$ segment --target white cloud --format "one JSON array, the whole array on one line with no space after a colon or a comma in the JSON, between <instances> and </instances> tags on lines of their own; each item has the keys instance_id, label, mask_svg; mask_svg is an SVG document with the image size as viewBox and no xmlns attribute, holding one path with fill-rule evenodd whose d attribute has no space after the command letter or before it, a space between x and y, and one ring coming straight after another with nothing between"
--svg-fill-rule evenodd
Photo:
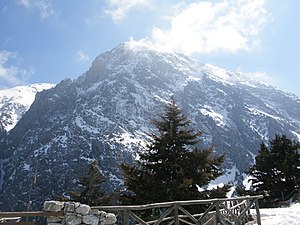
<instances>
[{"instance_id":1,"label":"white cloud","mask_svg":"<svg viewBox=\"0 0 300 225\"><path fill-rule=\"evenodd\" d=\"M260 81L265 82L271 84L273 83L273 81L271 77L266 73L264 72L243 72L238 69L237 72L241 74L241 75L245 77L249 80Z\"/></svg>"},{"instance_id":2,"label":"white cloud","mask_svg":"<svg viewBox=\"0 0 300 225\"><path fill-rule=\"evenodd\" d=\"M141 6L149 6L152 0L107 0L107 1L109 4L109 9L106 9L105 12L109 15L110 15L114 22L117 23L118 23L125 19L128 12L133 8Z\"/></svg>"},{"instance_id":3,"label":"white cloud","mask_svg":"<svg viewBox=\"0 0 300 225\"><path fill-rule=\"evenodd\" d=\"M184 53L189 55L193 53L208 53L222 51L233 53L239 50L244 50L249 51L259 43L259 36L265 25L271 21L271 17L265 8L266 0L224 0L214 3L210 1L198 1L189 5L185 5L181 11L169 19L169 28L165 29L158 27L153 28L150 39L159 49L169 49Z\"/></svg>"},{"instance_id":4,"label":"white cloud","mask_svg":"<svg viewBox=\"0 0 300 225\"><path fill-rule=\"evenodd\" d=\"M55 15L55 12L53 7L50 2L48 2L40 0L41 1L36 1L35 6L39 9L41 17L44 18L45 18Z\"/></svg>"},{"instance_id":5,"label":"white cloud","mask_svg":"<svg viewBox=\"0 0 300 225\"><path fill-rule=\"evenodd\" d=\"M38 10L40 14L41 18L43 18L44 19L52 16L55 15L55 11L52 5L49 1L45 0L18 0L18 3L28 9L32 9L34 8Z\"/></svg>"},{"instance_id":6,"label":"white cloud","mask_svg":"<svg viewBox=\"0 0 300 225\"><path fill-rule=\"evenodd\" d=\"M9 60L9 59L16 58L17 54L12 52L2 51L0 53L0 80L1 86L5 86L7 85L9 86L14 85L12 86L18 85L25 84L28 77L32 75L35 71L33 69L27 70L22 69L14 65L6 65Z\"/></svg>"},{"instance_id":7,"label":"white cloud","mask_svg":"<svg viewBox=\"0 0 300 225\"><path fill-rule=\"evenodd\" d=\"M77 52L77 61L84 62L84 61L88 61L90 59L89 55L80 50Z\"/></svg>"},{"instance_id":8,"label":"white cloud","mask_svg":"<svg viewBox=\"0 0 300 225\"><path fill-rule=\"evenodd\" d=\"M23 6L27 8L31 7L31 1L29 0L19 0L18 3Z\"/></svg>"}]
</instances>

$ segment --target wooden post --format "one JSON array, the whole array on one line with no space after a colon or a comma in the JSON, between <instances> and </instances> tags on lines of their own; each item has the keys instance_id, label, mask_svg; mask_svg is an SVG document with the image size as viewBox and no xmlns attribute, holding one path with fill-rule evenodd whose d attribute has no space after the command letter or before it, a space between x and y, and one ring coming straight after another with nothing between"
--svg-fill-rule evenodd
<instances>
[{"instance_id":1,"label":"wooden post","mask_svg":"<svg viewBox=\"0 0 300 225\"><path fill-rule=\"evenodd\" d=\"M125 208L123 212L124 218L124 225L129 225L129 216L127 208L126 210Z\"/></svg>"},{"instance_id":2,"label":"wooden post","mask_svg":"<svg viewBox=\"0 0 300 225\"><path fill-rule=\"evenodd\" d=\"M219 224L220 222L220 208L219 203L220 203L217 199L215 207L216 209L216 224Z\"/></svg>"},{"instance_id":3,"label":"wooden post","mask_svg":"<svg viewBox=\"0 0 300 225\"><path fill-rule=\"evenodd\" d=\"M175 225L179 225L179 217L178 208L178 204L175 204L174 213L174 215Z\"/></svg>"},{"instance_id":4,"label":"wooden post","mask_svg":"<svg viewBox=\"0 0 300 225\"><path fill-rule=\"evenodd\" d=\"M257 216L257 224L260 225L261 225L261 218L260 214L259 205L258 199L255 199L256 214Z\"/></svg>"}]
</instances>

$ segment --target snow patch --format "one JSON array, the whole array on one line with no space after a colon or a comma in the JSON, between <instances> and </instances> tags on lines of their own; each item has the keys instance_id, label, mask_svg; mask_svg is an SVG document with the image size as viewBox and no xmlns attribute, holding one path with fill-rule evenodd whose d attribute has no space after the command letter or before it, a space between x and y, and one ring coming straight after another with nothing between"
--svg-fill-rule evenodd
<instances>
[{"instance_id":1,"label":"snow patch","mask_svg":"<svg viewBox=\"0 0 300 225\"><path fill-rule=\"evenodd\" d=\"M95 159L94 158L90 158L82 156L80 156L80 159L90 162L94 161Z\"/></svg>"},{"instance_id":2,"label":"snow patch","mask_svg":"<svg viewBox=\"0 0 300 225\"><path fill-rule=\"evenodd\" d=\"M270 77L265 73L259 72L254 73L236 72L232 72L216 66L209 64L205 64L204 71L206 71L214 80L232 85L238 84L243 85L245 85L253 88L257 88L258 85L260 85L271 86L265 82L270 81Z\"/></svg>"},{"instance_id":3,"label":"snow patch","mask_svg":"<svg viewBox=\"0 0 300 225\"><path fill-rule=\"evenodd\" d=\"M281 118L270 114L258 109L249 107L246 107L251 113L252 114L256 116L261 116L261 115L272 118L278 121L282 121L284 119L281 119Z\"/></svg>"},{"instance_id":4,"label":"snow patch","mask_svg":"<svg viewBox=\"0 0 300 225\"><path fill-rule=\"evenodd\" d=\"M29 109L35 98L36 93L53 87L56 85L52 84L43 83L41 84L34 84L26 86L19 86L9 89L0 90L0 120L4 121L3 125L5 130L9 131L14 128L14 127L21 118L25 112Z\"/></svg>"},{"instance_id":5,"label":"snow patch","mask_svg":"<svg viewBox=\"0 0 300 225\"><path fill-rule=\"evenodd\" d=\"M100 133L100 129L98 128L96 128L86 123L86 122L81 116L77 116L74 121L76 126L77 126L82 130L84 130L92 134L98 134Z\"/></svg>"},{"instance_id":6,"label":"snow patch","mask_svg":"<svg viewBox=\"0 0 300 225\"><path fill-rule=\"evenodd\" d=\"M225 183L231 183L229 182L233 183L235 180L237 173L238 175L240 171L237 168L235 164L231 169L227 169L225 172L222 176L220 176L214 180L211 181L209 185L210 186L216 186L222 183L224 184Z\"/></svg>"},{"instance_id":7,"label":"snow patch","mask_svg":"<svg viewBox=\"0 0 300 225\"><path fill-rule=\"evenodd\" d=\"M230 183L233 184L235 183L236 175L240 173L240 172L237 168L235 164L231 169L227 169L223 175L221 176L220 176L214 180L211 181L206 189L209 190L218 189L216 188L221 188L225 185L224 184ZM233 185L230 189L230 191L225 195L229 198L232 197L234 190L235 192L235 188Z\"/></svg>"},{"instance_id":8,"label":"snow patch","mask_svg":"<svg viewBox=\"0 0 300 225\"><path fill-rule=\"evenodd\" d=\"M28 171L32 170L31 169L31 165L26 163L24 163L23 168L23 170Z\"/></svg>"},{"instance_id":9,"label":"snow patch","mask_svg":"<svg viewBox=\"0 0 300 225\"><path fill-rule=\"evenodd\" d=\"M208 116L212 118L215 122L217 126L221 127L225 127L226 123L227 114L226 110L223 110L222 114L219 113L213 110L212 107L205 105L204 108L200 109L201 114L205 115L203 116Z\"/></svg>"},{"instance_id":10,"label":"snow patch","mask_svg":"<svg viewBox=\"0 0 300 225\"><path fill-rule=\"evenodd\" d=\"M298 139L299 143L300 141L300 134L293 131L291 131Z\"/></svg>"},{"instance_id":11,"label":"snow patch","mask_svg":"<svg viewBox=\"0 0 300 225\"><path fill-rule=\"evenodd\" d=\"M251 190L252 186L252 179L255 177L251 176L248 176L250 175L243 174L244 179L243 181L243 185L245 188L245 190Z\"/></svg>"},{"instance_id":12,"label":"snow patch","mask_svg":"<svg viewBox=\"0 0 300 225\"><path fill-rule=\"evenodd\" d=\"M133 146L146 146L145 138L146 134L140 131L135 134L133 134L120 127L119 128L123 131L115 136L111 141L114 141L121 144L125 146L129 149L132 149Z\"/></svg>"},{"instance_id":13,"label":"snow patch","mask_svg":"<svg viewBox=\"0 0 300 225\"><path fill-rule=\"evenodd\" d=\"M117 183L121 186L124 185L124 181L113 174L111 172L109 175L109 180L115 183Z\"/></svg>"},{"instance_id":14,"label":"snow patch","mask_svg":"<svg viewBox=\"0 0 300 225\"><path fill-rule=\"evenodd\" d=\"M34 157L38 157L40 155L45 155L47 154L49 149L50 149L51 145L50 144L46 144L44 145L40 148L34 151Z\"/></svg>"},{"instance_id":15,"label":"snow patch","mask_svg":"<svg viewBox=\"0 0 300 225\"><path fill-rule=\"evenodd\" d=\"M285 208L264 208L260 209L261 219L261 223L264 225L299 225L300 217L300 203L296 203L289 207ZM256 215L255 209L251 209L250 213ZM253 224L256 225L258 224Z\"/></svg>"}]
</instances>

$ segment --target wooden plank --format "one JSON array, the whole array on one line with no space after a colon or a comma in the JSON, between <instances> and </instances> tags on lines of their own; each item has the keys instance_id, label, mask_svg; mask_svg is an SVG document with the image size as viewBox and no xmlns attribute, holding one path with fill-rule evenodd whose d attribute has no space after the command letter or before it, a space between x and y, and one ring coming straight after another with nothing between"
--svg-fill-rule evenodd
<instances>
[{"instance_id":1,"label":"wooden plank","mask_svg":"<svg viewBox=\"0 0 300 225\"><path fill-rule=\"evenodd\" d=\"M216 203L214 203L210 205L203 214L198 220L199 224L203 224L204 220L203 222L204 219L216 205Z\"/></svg>"},{"instance_id":2,"label":"wooden plank","mask_svg":"<svg viewBox=\"0 0 300 225\"><path fill-rule=\"evenodd\" d=\"M148 223L146 222L131 211L128 212L128 213L130 217L134 218L133 219L141 224L146 225L148 225Z\"/></svg>"},{"instance_id":3,"label":"wooden plank","mask_svg":"<svg viewBox=\"0 0 300 225\"><path fill-rule=\"evenodd\" d=\"M129 225L129 214L127 209L124 209L123 214L124 212L123 216L124 214L124 225Z\"/></svg>"},{"instance_id":4,"label":"wooden plank","mask_svg":"<svg viewBox=\"0 0 300 225\"><path fill-rule=\"evenodd\" d=\"M195 225L195 224L185 220L181 218L179 218L179 222L180 221L186 224L191 225Z\"/></svg>"},{"instance_id":5,"label":"wooden plank","mask_svg":"<svg viewBox=\"0 0 300 225\"><path fill-rule=\"evenodd\" d=\"M178 204L176 204L174 210L174 215L175 225L179 225L179 220L178 215L179 217L178 206L179 208Z\"/></svg>"},{"instance_id":6,"label":"wooden plank","mask_svg":"<svg viewBox=\"0 0 300 225\"><path fill-rule=\"evenodd\" d=\"M216 224L219 224L220 222L220 207L219 206L220 202L218 201L217 201L215 206L216 210Z\"/></svg>"},{"instance_id":7,"label":"wooden plank","mask_svg":"<svg viewBox=\"0 0 300 225\"><path fill-rule=\"evenodd\" d=\"M234 219L235 217L237 221L238 220L238 216L231 212L230 209L229 209L223 204L218 205L220 206L229 214L227 215L231 215Z\"/></svg>"},{"instance_id":8,"label":"wooden plank","mask_svg":"<svg viewBox=\"0 0 300 225\"><path fill-rule=\"evenodd\" d=\"M10 222L8 221L16 222L21 220L21 217L3 217L1 218L0 219L0 223L3 222Z\"/></svg>"},{"instance_id":9,"label":"wooden plank","mask_svg":"<svg viewBox=\"0 0 300 225\"><path fill-rule=\"evenodd\" d=\"M166 210L154 224L155 225L161 224L159 223L174 210L175 206L174 204L174 206Z\"/></svg>"},{"instance_id":10,"label":"wooden plank","mask_svg":"<svg viewBox=\"0 0 300 225\"><path fill-rule=\"evenodd\" d=\"M215 218L216 220L215 216L216 215L212 216L209 220L202 224L204 225L213 224L211 223ZM216 222L216 224L217 224L217 223Z\"/></svg>"},{"instance_id":11,"label":"wooden plank","mask_svg":"<svg viewBox=\"0 0 300 225\"><path fill-rule=\"evenodd\" d=\"M192 215L185 209L181 206L179 206L179 210L183 212L184 214L188 216L188 218L190 218L196 225L198 223L197 219Z\"/></svg>"},{"instance_id":12,"label":"wooden plank","mask_svg":"<svg viewBox=\"0 0 300 225\"><path fill-rule=\"evenodd\" d=\"M257 215L257 224L260 225L261 225L261 219L259 207L258 199L255 199L256 215L257 213L256 217Z\"/></svg>"},{"instance_id":13,"label":"wooden plank","mask_svg":"<svg viewBox=\"0 0 300 225\"><path fill-rule=\"evenodd\" d=\"M95 209L106 210L113 210L117 211L126 209L131 210L143 210L155 208L167 208L175 204L182 205L190 205L209 204L218 201L224 202L225 201L236 201L234 200L240 201L250 199L259 199L263 198L263 195L260 195L256 196L248 196L244 197L228 198L213 199L203 200L196 200L182 201L166 202L160 203L156 203L144 205L138 205L118 206L97 206L91 207Z\"/></svg>"},{"instance_id":14,"label":"wooden plank","mask_svg":"<svg viewBox=\"0 0 300 225\"><path fill-rule=\"evenodd\" d=\"M45 216L43 217L52 216L62 216L65 214L62 212L52 212L36 211L31 211L29 212L0 212L0 218L5 217L30 217Z\"/></svg>"},{"instance_id":15,"label":"wooden plank","mask_svg":"<svg viewBox=\"0 0 300 225\"><path fill-rule=\"evenodd\" d=\"M253 205L254 201L250 201L246 208L241 212L240 213L239 218L241 218L245 216L247 211L250 210L251 206Z\"/></svg>"},{"instance_id":16,"label":"wooden plank","mask_svg":"<svg viewBox=\"0 0 300 225\"><path fill-rule=\"evenodd\" d=\"M223 225L223 219L225 222L224 224L235 224L235 222L234 221L230 221L226 216L221 214L221 221Z\"/></svg>"},{"instance_id":17,"label":"wooden plank","mask_svg":"<svg viewBox=\"0 0 300 225\"><path fill-rule=\"evenodd\" d=\"M35 222L25 222L21 221L19 222L1 222L0 224L3 225L35 225Z\"/></svg>"},{"instance_id":18,"label":"wooden plank","mask_svg":"<svg viewBox=\"0 0 300 225\"><path fill-rule=\"evenodd\" d=\"M209 214L213 213L212 211L215 207L215 212L216 220L222 223L220 220L222 213L228 215L231 220L235 220L237 222L244 217L249 210L249 204L246 202L255 202L264 197L261 195L256 196L251 196L231 198L228 199L226 198L203 200L177 201L171 202L156 203L144 205L117 206L97 206L92 208L106 211L121 212L137 211L158 208L165 208L169 209L158 219L159 220L149 221L145 223L152 224L158 224L162 222L168 220L173 219L176 224L177 214L174 209L175 218L170 216L167 218L168 214L170 214L172 210L170 208L175 209L174 207L178 206L178 209L182 211L185 215L187 217L197 224L202 224L204 223L203 219ZM205 204L211 204L204 213L199 215L200 218L195 222L196 217L185 210L182 206L190 205L188 206L197 205L202 205ZM128 224L128 214L124 213L125 224ZM183 219L183 215L178 214L178 218ZM260 220L259 209L257 207L258 213L258 220ZM169 213L164 215L167 211ZM204 222L207 223L207 221Z\"/></svg>"}]
</instances>

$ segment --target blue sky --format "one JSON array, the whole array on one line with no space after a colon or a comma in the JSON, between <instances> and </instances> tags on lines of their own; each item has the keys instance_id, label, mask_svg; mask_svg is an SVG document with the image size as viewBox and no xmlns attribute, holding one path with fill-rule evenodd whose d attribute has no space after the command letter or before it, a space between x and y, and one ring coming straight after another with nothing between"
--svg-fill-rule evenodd
<instances>
[{"instance_id":1,"label":"blue sky","mask_svg":"<svg viewBox=\"0 0 300 225\"><path fill-rule=\"evenodd\" d=\"M300 96L300 16L299 12L300 0L274 1L270 0L132 0L0 0L0 89L26 84L44 82L57 83L66 78L74 79L89 69L94 58L101 53L112 49L120 43L128 41L141 42L153 45L161 50L172 50L186 54L204 63L210 63L234 71L247 72L266 80L285 90Z\"/></svg>"}]
</instances>

